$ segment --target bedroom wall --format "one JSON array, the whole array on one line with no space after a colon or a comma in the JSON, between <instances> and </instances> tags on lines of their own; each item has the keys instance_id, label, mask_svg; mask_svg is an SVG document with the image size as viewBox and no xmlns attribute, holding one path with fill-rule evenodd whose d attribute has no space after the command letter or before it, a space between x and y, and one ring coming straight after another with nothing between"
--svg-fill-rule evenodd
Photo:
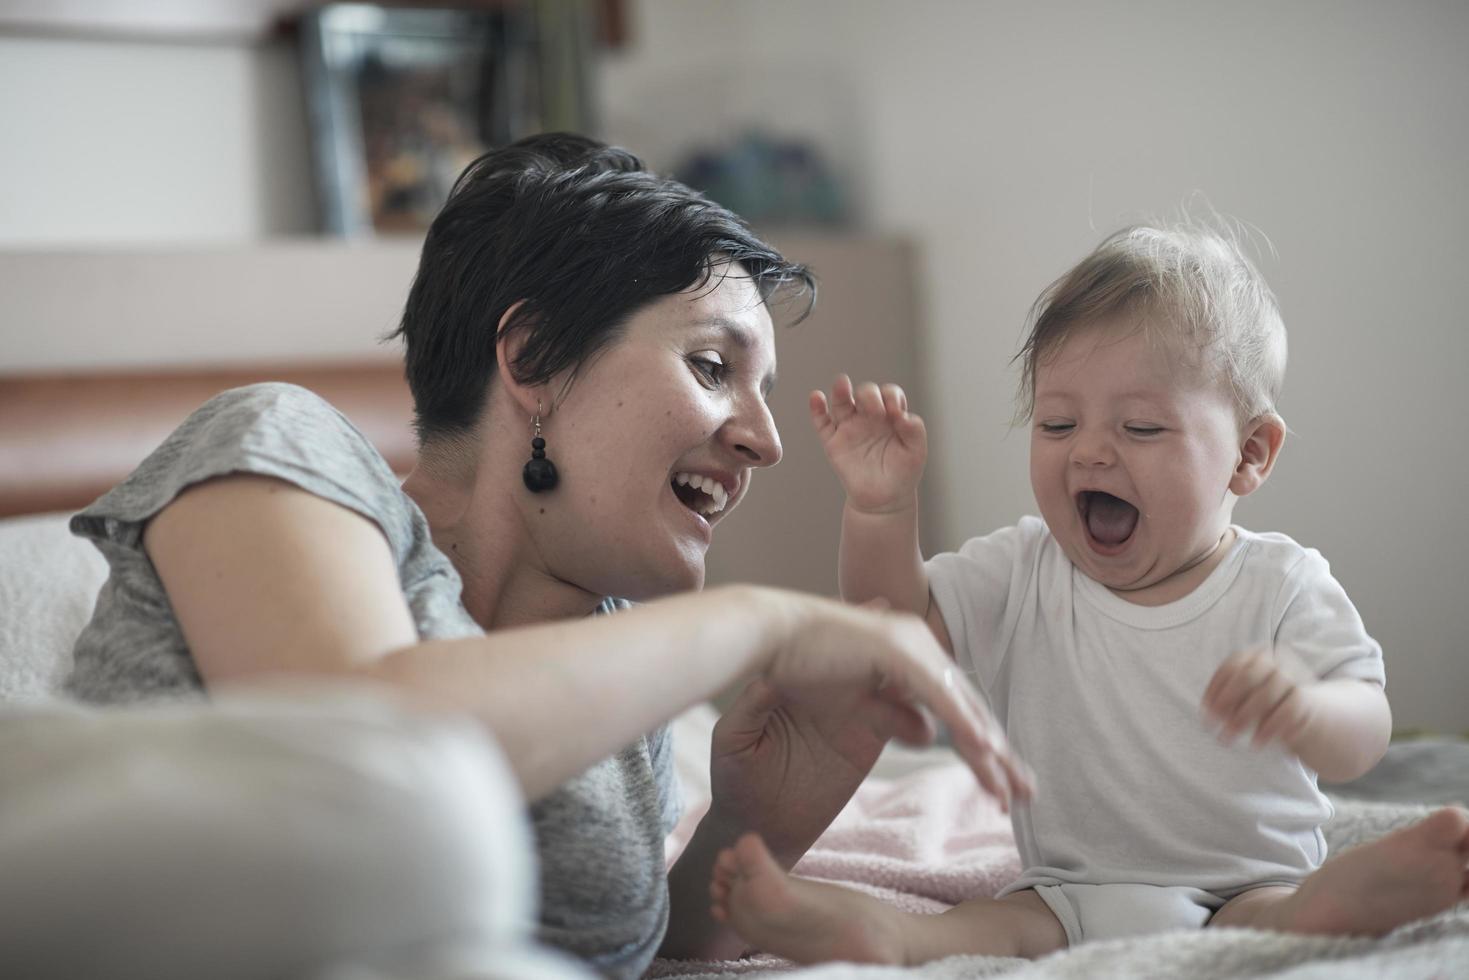
<instances>
[{"instance_id":1,"label":"bedroom wall","mask_svg":"<svg viewBox=\"0 0 1469 980\"><path fill-rule=\"evenodd\" d=\"M171 42L122 37L73 38L23 34L0 35L0 247L35 247L236 242L271 235L312 233L316 224L305 113L293 49L285 43Z\"/></svg>"},{"instance_id":2,"label":"bedroom wall","mask_svg":"<svg viewBox=\"0 0 1469 980\"><path fill-rule=\"evenodd\" d=\"M1007 367L1028 305L1042 286L1115 226L1192 201L1251 222L1270 237L1260 263L1280 296L1292 334L1292 368L1282 406L1294 432L1272 483L1237 511L1242 524L1283 530L1324 551L1386 649L1398 727L1469 728L1469 628L1458 613L1469 576L1469 459L1452 448L1453 420L1469 417L1463 373L1469 362L1468 197L1461 186L1469 161L1469 6L1424 0L1388 5L1362 0L1204 2L886 3L876 0L638 0L630 5L631 43L601 66L607 132L667 166L685 135L720 135L757 118L816 134L855 190L866 229L915 241L919 288L918 379L933 439L927 544L951 544L1030 509L1024 434L1007 432L1013 377ZM238 239L303 231L310 201L278 175L305 171L305 142L290 54L276 45L179 45L0 37L0 248ZM15 344L14 322L2 322L0 344ZM86 335L63 342L85 352Z\"/></svg>"}]
</instances>

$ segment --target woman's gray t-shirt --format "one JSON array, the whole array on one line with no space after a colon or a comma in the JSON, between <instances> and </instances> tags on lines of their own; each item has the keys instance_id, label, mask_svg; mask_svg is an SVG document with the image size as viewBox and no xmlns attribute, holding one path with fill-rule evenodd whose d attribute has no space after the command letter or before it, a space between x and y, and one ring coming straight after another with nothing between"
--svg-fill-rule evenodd
<instances>
[{"instance_id":1,"label":"woman's gray t-shirt","mask_svg":"<svg viewBox=\"0 0 1469 980\"><path fill-rule=\"evenodd\" d=\"M68 692L87 702L113 704L203 695L201 680L163 587L142 545L146 523L187 487L220 475L247 473L278 478L365 516L379 527L389 543L405 599L422 640L472 636L484 633L460 603L461 581L450 560L433 544L424 514L404 492L384 459L346 418L312 392L289 384L262 384L227 391L199 408L122 483L71 519L71 532L93 541L111 566L92 618L78 638ZM613 976L640 976L661 942L669 918L662 842L677 820L679 807L668 728L663 727L581 774L529 808L538 841L541 876L541 938ZM610 612L627 604L608 598L600 611Z\"/></svg>"}]
</instances>

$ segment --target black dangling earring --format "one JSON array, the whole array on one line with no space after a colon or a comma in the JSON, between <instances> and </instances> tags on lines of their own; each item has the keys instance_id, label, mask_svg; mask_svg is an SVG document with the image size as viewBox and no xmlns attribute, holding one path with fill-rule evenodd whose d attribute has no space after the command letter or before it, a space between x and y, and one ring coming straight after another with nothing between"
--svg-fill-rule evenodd
<instances>
[{"instance_id":1,"label":"black dangling earring","mask_svg":"<svg viewBox=\"0 0 1469 980\"><path fill-rule=\"evenodd\" d=\"M538 413L533 417L534 435L531 441L532 449L531 459L526 462L523 469L523 480L527 489L536 494L553 489L558 485L559 477L555 466L545 455L545 440L541 437L540 406L538 401Z\"/></svg>"}]
</instances>

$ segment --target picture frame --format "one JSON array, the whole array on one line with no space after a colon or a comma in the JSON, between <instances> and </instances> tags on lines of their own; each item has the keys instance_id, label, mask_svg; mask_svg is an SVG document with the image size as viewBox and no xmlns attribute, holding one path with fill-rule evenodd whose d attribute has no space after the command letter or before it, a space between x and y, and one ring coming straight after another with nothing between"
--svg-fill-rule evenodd
<instances>
[{"instance_id":1,"label":"picture frame","mask_svg":"<svg viewBox=\"0 0 1469 980\"><path fill-rule=\"evenodd\" d=\"M586 69L596 23L581 0L508 0L452 9L396 8L354 3L329 4L302 16L298 28L322 227L327 233L348 237L423 233L467 164L488 149L546 129L594 130Z\"/></svg>"}]
</instances>

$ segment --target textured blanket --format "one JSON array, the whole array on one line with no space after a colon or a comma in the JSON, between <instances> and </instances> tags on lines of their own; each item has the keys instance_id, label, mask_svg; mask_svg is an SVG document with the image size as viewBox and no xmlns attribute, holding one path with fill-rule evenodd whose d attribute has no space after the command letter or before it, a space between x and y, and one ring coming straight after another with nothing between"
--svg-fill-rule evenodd
<instances>
[{"instance_id":1,"label":"textured blanket","mask_svg":"<svg viewBox=\"0 0 1469 980\"><path fill-rule=\"evenodd\" d=\"M989 977L1002 975L1017 980L1105 977L1188 977L1192 980L1265 976L1297 978L1382 977L1440 978L1469 977L1469 907L1408 926L1380 940L1306 937L1249 930L1177 931L1085 945L1035 961L982 956L956 957L908 969L833 964L802 969L770 956L717 964L655 962L649 977L709 980L728 977L797 976L804 980ZM805 876L844 883L914 912L939 912L971 896L991 896L1019 873L1019 861L1009 823L961 765L946 762L894 779L871 778L795 870ZM1429 811L1428 807L1340 800L1325 833L1334 853L1414 821Z\"/></svg>"}]
</instances>

